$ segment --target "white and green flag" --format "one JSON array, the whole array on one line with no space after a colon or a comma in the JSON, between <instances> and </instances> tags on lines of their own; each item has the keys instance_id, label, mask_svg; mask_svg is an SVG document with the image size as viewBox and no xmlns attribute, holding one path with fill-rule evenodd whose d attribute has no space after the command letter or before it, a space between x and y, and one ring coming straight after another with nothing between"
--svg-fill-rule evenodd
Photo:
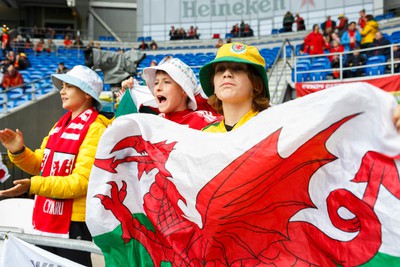
<instances>
[{"instance_id":1,"label":"white and green flag","mask_svg":"<svg viewBox=\"0 0 400 267\"><path fill-rule=\"evenodd\" d=\"M89 184L87 204L87 222L95 242L103 251L108 266L400 266L400 185L399 172L400 136L393 125L392 116L397 104L393 96L371 85L363 83L353 83L332 88L265 110L236 130L228 133L209 133L196 131L151 114L133 114L118 117L106 131L100 140Z\"/></svg>"}]
</instances>

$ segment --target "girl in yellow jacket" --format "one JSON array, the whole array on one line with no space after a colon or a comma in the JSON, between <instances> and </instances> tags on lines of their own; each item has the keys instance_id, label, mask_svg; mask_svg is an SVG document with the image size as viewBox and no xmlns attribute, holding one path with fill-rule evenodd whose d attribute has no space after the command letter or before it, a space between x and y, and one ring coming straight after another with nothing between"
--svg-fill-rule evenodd
<instances>
[{"instance_id":1,"label":"girl in yellow jacket","mask_svg":"<svg viewBox=\"0 0 400 267\"><path fill-rule=\"evenodd\" d=\"M362 49L367 48L370 46L370 45L374 40L376 32L379 30L379 26L377 22L372 15L367 15L366 17L367 21L366 24L363 29L360 33L362 37L362 39L360 45Z\"/></svg>"},{"instance_id":2,"label":"girl in yellow jacket","mask_svg":"<svg viewBox=\"0 0 400 267\"><path fill-rule=\"evenodd\" d=\"M92 70L84 66L76 66L66 74L52 74L52 82L60 91L63 109L69 110L55 125L44 139L39 149L33 151L25 147L22 132L18 130L14 131L6 129L0 131L0 140L8 152L11 161L26 172L35 175L29 179L25 179L14 181L15 187L0 192L0 196L11 197L17 196L26 192L35 195L35 204L33 214L33 221L34 231L38 234L86 240L92 240L91 236L85 223L86 199L89 175L93 164L98 142L103 132L109 123L109 119L99 113L103 107L98 97L104 85L100 77ZM61 256L87 266L92 266L90 253L59 248L43 247L47 250Z\"/></svg>"}]
</instances>

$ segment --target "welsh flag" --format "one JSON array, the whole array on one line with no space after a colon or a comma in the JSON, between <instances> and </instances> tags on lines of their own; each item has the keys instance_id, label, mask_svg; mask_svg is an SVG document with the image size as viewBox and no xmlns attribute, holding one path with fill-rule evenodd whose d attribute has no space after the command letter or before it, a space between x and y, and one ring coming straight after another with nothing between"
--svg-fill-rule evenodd
<instances>
[{"instance_id":1,"label":"welsh flag","mask_svg":"<svg viewBox=\"0 0 400 267\"><path fill-rule=\"evenodd\" d=\"M106 266L355 266L400 266L400 185L399 172L400 136L396 131L391 118L397 103L392 95L366 83L356 83L337 86L263 111L240 128L228 133L207 133L189 129L151 114L132 114L118 117L101 138L89 184L87 207L87 222L95 242L104 251Z\"/></svg>"}]
</instances>

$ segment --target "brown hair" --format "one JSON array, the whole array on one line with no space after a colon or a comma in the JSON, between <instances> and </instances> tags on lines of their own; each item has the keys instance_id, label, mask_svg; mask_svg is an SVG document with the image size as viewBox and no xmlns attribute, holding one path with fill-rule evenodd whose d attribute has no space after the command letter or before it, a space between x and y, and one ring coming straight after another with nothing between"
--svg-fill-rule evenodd
<instances>
[{"instance_id":1,"label":"brown hair","mask_svg":"<svg viewBox=\"0 0 400 267\"><path fill-rule=\"evenodd\" d=\"M261 76L257 70L250 64L246 64L248 68L247 72L248 76L253 86L253 98L252 109L259 112L264 110L270 107L270 102L266 95L267 89L263 80ZM210 96L208 100L208 104L219 114L223 115L222 102L215 94ZM213 70L211 74L211 82L214 89L214 83L213 83L215 71L215 64L213 64Z\"/></svg>"}]
</instances>

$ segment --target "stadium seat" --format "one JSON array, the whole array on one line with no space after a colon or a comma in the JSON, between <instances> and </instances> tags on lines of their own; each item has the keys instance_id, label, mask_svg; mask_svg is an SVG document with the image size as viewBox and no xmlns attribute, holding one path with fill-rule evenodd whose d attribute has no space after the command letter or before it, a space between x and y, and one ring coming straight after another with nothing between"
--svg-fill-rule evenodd
<instances>
[{"instance_id":1,"label":"stadium seat","mask_svg":"<svg viewBox=\"0 0 400 267\"><path fill-rule=\"evenodd\" d=\"M146 36L145 38L145 42L151 42L152 41L152 37L150 36Z\"/></svg>"},{"instance_id":2,"label":"stadium seat","mask_svg":"<svg viewBox=\"0 0 400 267\"><path fill-rule=\"evenodd\" d=\"M220 38L220 34L218 33L214 33L212 38L215 39L219 39Z\"/></svg>"},{"instance_id":3,"label":"stadium seat","mask_svg":"<svg viewBox=\"0 0 400 267\"><path fill-rule=\"evenodd\" d=\"M382 20L383 19L384 19L383 15L377 15L376 17L375 15L375 20L378 21Z\"/></svg>"},{"instance_id":4,"label":"stadium seat","mask_svg":"<svg viewBox=\"0 0 400 267\"><path fill-rule=\"evenodd\" d=\"M226 33L225 35L225 39L230 38L232 38L232 34L230 33Z\"/></svg>"},{"instance_id":5,"label":"stadium seat","mask_svg":"<svg viewBox=\"0 0 400 267\"><path fill-rule=\"evenodd\" d=\"M141 42L144 41L144 36L141 36L137 37L137 42Z\"/></svg>"},{"instance_id":6,"label":"stadium seat","mask_svg":"<svg viewBox=\"0 0 400 267\"><path fill-rule=\"evenodd\" d=\"M390 19L395 17L395 13L391 12L389 12L383 15L384 20L385 19Z\"/></svg>"},{"instance_id":7,"label":"stadium seat","mask_svg":"<svg viewBox=\"0 0 400 267\"><path fill-rule=\"evenodd\" d=\"M296 67L297 74L296 72L297 82L304 82L308 80L308 73L297 73L300 72L306 71L309 69L304 65L301 65L299 66ZM294 76L295 78L294 74L295 70L293 68L292 73L292 80L295 81Z\"/></svg>"},{"instance_id":8,"label":"stadium seat","mask_svg":"<svg viewBox=\"0 0 400 267\"><path fill-rule=\"evenodd\" d=\"M99 41L107 41L107 36L99 36Z\"/></svg>"},{"instance_id":9,"label":"stadium seat","mask_svg":"<svg viewBox=\"0 0 400 267\"><path fill-rule=\"evenodd\" d=\"M279 30L277 29L272 29L271 33L272 35L280 33L279 32Z\"/></svg>"}]
</instances>

